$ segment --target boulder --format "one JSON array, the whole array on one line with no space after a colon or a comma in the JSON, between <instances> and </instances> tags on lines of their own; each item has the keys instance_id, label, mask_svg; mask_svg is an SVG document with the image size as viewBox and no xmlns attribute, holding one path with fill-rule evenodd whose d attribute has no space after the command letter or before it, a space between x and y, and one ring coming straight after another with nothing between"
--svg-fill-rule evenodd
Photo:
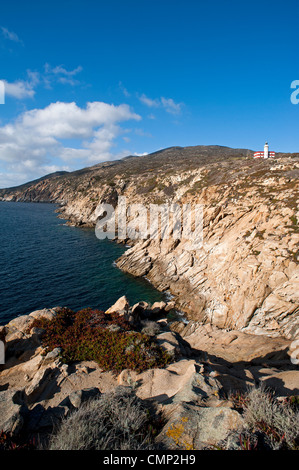
<instances>
[{"instance_id":1,"label":"boulder","mask_svg":"<svg viewBox=\"0 0 299 470\"><path fill-rule=\"evenodd\" d=\"M57 315L58 307L57 308L47 309L38 310L33 312L28 315L19 316L10 321L5 327L7 331L6 330L7 341L11 341L17 337L27 336L29 331L30 325L32 325L35 319L39 319L44 318L51 320ZM23 334L20 336L18 334Z\"/></svg>"},{"instance_id":2,"label":"boulder","mask_svg":"<svg viewBox=\"0 0 299 470\"><path fill-rule=\"evenodd\" d=\"M43 363L43 365L46 365L52 363L57 360L62 352L62 348L56 347L58 348L54 348L52 351L48 352L44 358Z\"/></svg>"},{"instance_id":3,"label":"boulder","mask_svg":"<svg viewBox=\"0 0 299 470\"><path fill-rule=\"evenodd\" d=\"M0 430L11 433L12 435L16 435L20 432L22 428L24 423L24 419L23 415L26 411L26 407L23 400L23 392L13 389L8 389L0 392Z\"/></svg>"},{"instance_id":4,"label":"boulder","mask_svg":"<svg viewBox=\"0 0 299 470\"><path fill-rule=\"evenodd\" d=\"M29 314L29 317L36 319L40 319L43 318L48 320L52 320L56 316L60 309L60 307L54 307L56 308L47 309L47 308L35 311Z\"/></svg>"},{"instance_id":5,"label":"boulder","mask_svg":"<svg viewBox=\"0 0 299 470\"><path fill-rule=\"evenodd\" d=\"M191 352L191 349L188 343L181 338L179 334L169 331L157 335L156 338L157 343L170 354L173 359L176 359L182 356L190 356Z\"/></svg>"},{"instance_id":6,"label":"boulder","mask_svg":"<svg viewBox=\"0 0 299 470\"><path fill-rule=\"evenodd\" d=\"M151 309L152 313L155 314L159 314L163 312L165 312L165 307L168 305L163 301L159 301L161 302L156 302L152 304Z\"/></svg>"},{"instance_id":7,"label":"boulder","mask_svg":"<svg viewBox=\"0 0 299 470\"><path fill-rule=\"evenodd\" d=\"M59 406L66 406L70 408L70 409L74 408L78 409L83 403L89 400L100 396L101 394L100 390L96 387L93 387L84 389L80 390L77 390L73 392L61 402Z\"/></svg>"},{"instance_id":8,"label":"boulder","mask_svg":"<svg viewBox=\"0 0 299 470\"><path fill-rule=\"evenodd\" d=\"M25 389L25 391L28 403L32 403L48 397L51 395L57 383L57 377L61 372L59 368L54 366L46 366L39 369L28 386ZM44 395L41 397L42 393Z\"/></svg>"},{"instance_id":9,"label":"boulder","mask_svg":"<svg viewBox=\"0 0 299 470\"><path fill-rule=\"evenodd\" d=\"M160 449L181 450L197 450L210 449L214 450L233 432L240 432L244 427L244 422L242 417L237 411L224 407L205 407L197 406L183 402L176 405L170 405L164 409L168 421L156 439L156 444L158 444Z\"/></svg>"},{"instance_id":10,"label":"boulder","mask_svg":"<svg viewBox=\"0 0 299 470\"><path fill-rule=\"evenodd\" d=\"M151 369L137 375L131 374L133 381L137 386L136 393L139 398L146 399L151 398L160 403L167 402L185 387L189 382L191 378L196 371L197 365L194 360L182 359L174 363L163 369ZM126 375L124 375L120 378L119 383L125 383L126 379Z\"/></svg>"},{"instance_id":11,"label":"boulder","mask_svg":"<svg viewBox=\"0 0 299 470\"><path fill-rule=\"evenodd\" d=\"M28 315L23 315L15 318L9 322L6 326L7 332L7 336L13 335L13 333L17 332L25 334L31 324L33 323L34 319Z\"/></svg>"},{"instance_id":12,"label":"boulder","mask_svg":"<svg viewBox=\"0 0 299 470\"><path fill-rule=\"evenodd\" d=\"M31 349L35 347L31 342L27 341L29 336L28 331L29 333L30 326L34 323L34 318L30 318L29 315L24 315L16 318L9 322L6 326L6 334L5 339L7 350L8 355L19 355L27 349Z\"/></svg>"},{"instance_id":13,"label":"boulder","mask_svg":"<svg viewBox=\"0 0 299 470\"><path fill-rule=\"evenodd\" d=\"M140 325L140 321L142 321L142 319L146 318L149 316L148 309L149 305L147 302L141 301L137 303L132 307L131 307L129 311L129 315L128 319L131 324L138 326Z\"/></svg>"},{"instance_id":14,"label":"boulder","mask_svg":"<svg viewBox=\"0 0 299 470\"><path fill-rule=\"evenodd\" d=\"M137 302L139 303L134 304L131 310L132 314L134 313L138 313L140 315L146 310L149 308L149 304L148 303L144 301Z\"/></svg>"},{"instance_id":15,"label":"boulder","mask_svg":"<svg viewBox=\"0 0 299 470\"><path fill-rule=\"evenodd\" d=\"M5 339L7 352L7 356L19 356L26 351L34 349L41 344L41 340L44 330L39 328L31 328L35 320L35 319L46 318L50 320L53 319L59 310L59 307L51 309L44 309L32 312L28 315L23 315L15 318L8 323L5 327L5 333L6 331Z\"/></svg>"},{"instance_id":16,"label":"boulder","mask_svg":"<svg viewBox=\"0 0 299 470\"><path fill-rule=\"evenodd\" d=\"M127 296L122 296L109 308L107 309L105 313L111 313L115 312L123 314L127 313L129 308L129 303L126 297Z\"/></svg>"},{"instance_id":17,"label":"boulder","mask_svg":"<svg viewBox=\"0 0 299 470\"><path fill-rule=\"evenodd\" d=\"M214 396L218 398L222 387L220 383L215 378L196 372L194 372L189 379L181 388L168 402L171 403L192 402L196 403Z\"/></svg>"},{"instance_id":18,"label":"boulder","mask_svg":"<svg viewBox=\"0 0 299 470\"><path fill-rule=\"evenodd\" d=\"M0 340L3 341L5 340L5 337L7 333L6 328L5 326L0 326Z\"/></svg>"}]
</instances>

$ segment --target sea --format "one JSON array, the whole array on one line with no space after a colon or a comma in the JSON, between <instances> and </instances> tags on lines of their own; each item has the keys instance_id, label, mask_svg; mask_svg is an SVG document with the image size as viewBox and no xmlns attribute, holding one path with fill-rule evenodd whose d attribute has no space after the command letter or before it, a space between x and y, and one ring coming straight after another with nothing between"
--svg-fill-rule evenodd
<instances>
[{"instance_id":1,"label":"sea","mask_svg":"<svg viewBox=\"0 0 299 470\"><path fill-rule=\"evenodd\" d=\"M136 278L119 270L114 263L117 258L122 255L127 248L110 240L100 240L96 237L94 229L68 226L65 220L61 219L55 211L59 207L54 204L40 203L0 202L0 325L4 325L17 316L28 314L38 309L57 307L69 307L75 311L88 307L105 311L120 297L125 295L131 306L141 300L151 303L166 299L166 294L158 291L144 278Z\"/></svg>"}]
</instances>

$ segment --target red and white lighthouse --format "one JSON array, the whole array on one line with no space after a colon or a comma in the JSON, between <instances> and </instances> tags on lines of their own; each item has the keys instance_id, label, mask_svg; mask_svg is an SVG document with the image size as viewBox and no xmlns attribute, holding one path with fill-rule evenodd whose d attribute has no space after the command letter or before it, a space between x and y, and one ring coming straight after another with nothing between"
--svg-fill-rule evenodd
<instances>
[{"instance_id":1,"label":"red and white lighthouse","mask_svg":"<svg viewBox=\"0 0 299 470\"><path fill-rule=\"evenodd\" d=\"M264 159L270 158L274 158L275 156L275 152L271 151L269 151L269 147L267 141L264 146L264 151L255 152L253 156L255 158L266 158Z\"/></svg>"}]
</instances>

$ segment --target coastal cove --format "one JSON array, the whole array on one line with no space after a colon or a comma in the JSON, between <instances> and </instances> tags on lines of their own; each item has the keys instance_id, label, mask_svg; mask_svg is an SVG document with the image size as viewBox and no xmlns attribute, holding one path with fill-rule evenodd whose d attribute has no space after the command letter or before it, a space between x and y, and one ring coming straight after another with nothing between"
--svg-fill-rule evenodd
<instances>
[{"instance_id":1,"label":"coastal cove","mask_svg":"<svg viewBox=\"0 0 299 470\"><path fill-rule=\"evenodd\" d=\"M18 316L28 314L34 310L56 306L65 306L75 310L87 307L105 310L124 294L132 305L141 300L151 303L165 299L165 295L157 290L145 279L135 277L120 270L114 265L114 261L127 249L123 246L107 240L98 240L92 228L70 227L54 213L58 205L45 203L0 202L1 227L0 264L1 275L0 286L0 326Z\"/></svg>"}]
</instances>

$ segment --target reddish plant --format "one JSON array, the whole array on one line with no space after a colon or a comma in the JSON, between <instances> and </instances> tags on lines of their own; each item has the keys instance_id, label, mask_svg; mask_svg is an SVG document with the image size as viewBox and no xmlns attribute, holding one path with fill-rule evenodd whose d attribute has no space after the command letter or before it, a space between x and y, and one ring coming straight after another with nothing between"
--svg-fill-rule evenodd
<instances>
[{"instance_id":1,"label":"reddish plant","mask_svg":"<svg viewBox=\"0 0 299 470\"><path fill-rule=\"evenodd\" d=\"M253 441L253 436L248 435L246 436L242 434L239 437L239 439L241 450L257 450L258 441L257 440Z\"/></svg>"},{"instance_id":2,"label":"reddish plant","mask_svg":"<svg viewBox=\"0 0 299 470\"><path fill-rule=\"evenodd\" d=\"M35 443L34 440L25 441L25 440L19 437L13 437L10 433L9 433L2 431L4 430L0 431L0 451L3 450L32 450L36 449Z\"/></svg>"},{"instance_id":3,"label":"reddish plant","mask_svg":"<svg viewBox=\"0 0 299 470\"><path fill-rule=\"evenodd\" d=\"M45 328L45 333L42 339L43 344L48 351L58 347L62 349L61 359L67 363L86 360L95 360L103 370L109 370L117 372L127 368L141 372L150 368L163 367L170 362L170 355L155 343L153 339L141 333L133 331L130 325L123 317L116 313L106 314L100 310L84 309L76 313L64 307L52 320L42 319L36 319L31 327ZM116 332L108 328L112 325L119 327Z\"/></svg>"}]
</instances>

